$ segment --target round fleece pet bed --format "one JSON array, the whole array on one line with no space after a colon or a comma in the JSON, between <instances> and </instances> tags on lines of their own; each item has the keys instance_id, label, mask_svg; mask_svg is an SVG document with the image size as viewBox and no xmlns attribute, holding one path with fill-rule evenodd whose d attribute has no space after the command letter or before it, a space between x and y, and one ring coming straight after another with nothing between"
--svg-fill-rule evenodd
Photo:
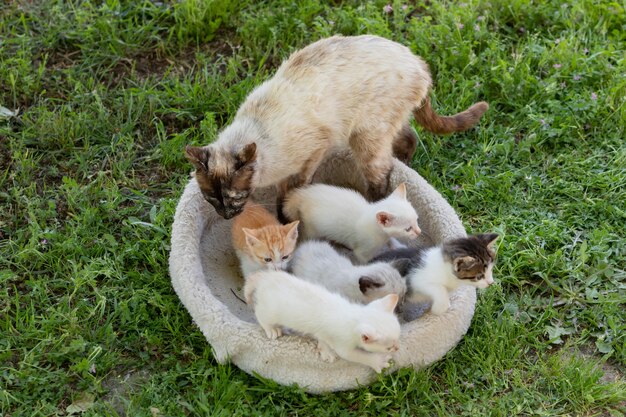
<instances>
[{"instance_id":1,"label":"round fleece pet bed","mask_svg":"<svg viewBox=\"0 0 626 417\"><path fill-rule=\"evenodd\" d=\"M275 340L269 340L256 321L252 308L243 301L242 289L244 284L230 240L230 222L221 218L203 198L195 179L191 179L184 191L177 208L173 225L169 266L173 288L212 347L217 361L223 364L229 360L249 374L257 374L285 385L297 384L308 392L317 393L350 389L372 382L378 376L370 367L340 359L332 363L322 362L316 350L316 342L311 338L295 335L286 335ZM401 315L402 330L399 351L394 354L392 366L384 372L391 372L404 367L422 368L441 358L458 343L469 327L473 315L476 298L475 288L465 286L451 294L451 305L449 311L439 317L428 313L428 305L416 305L404 306ZM406 182L408 198L416 209L422 233L417 241L421 244L438 244L447 239L465 236L465 231L457 215L447 202L416 172L395 159L390 179L392 189L402 182ZM341 153L328 158L318 171L313 181L351 187L363 192L365 184L349 153ZM262 188L255 193L254 200L274 206L275 190Z\"/></svg>"}]
</instances>

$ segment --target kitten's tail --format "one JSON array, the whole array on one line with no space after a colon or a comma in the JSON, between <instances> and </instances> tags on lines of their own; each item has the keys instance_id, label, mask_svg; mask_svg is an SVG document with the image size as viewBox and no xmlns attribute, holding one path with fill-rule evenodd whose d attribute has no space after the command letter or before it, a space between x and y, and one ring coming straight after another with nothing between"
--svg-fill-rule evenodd
<instances>
[{"instance_id":1,"label":"kitten's tail","mask_svg":"<svg viewBox=\"0 0 626 417\"><path fill-rule=\"evenodd\" d=\"M421 107L417 108L413 111L414 117L416 122L421 125L427 130L436 134L448 134L467 130L477 124L483 114L488 110L489 106L487 102L479 102L474 104L466 110L455 115L451 116L441 116L436 113L431 106L430 99L426 97Z\"/></svg>"}]
</instances>

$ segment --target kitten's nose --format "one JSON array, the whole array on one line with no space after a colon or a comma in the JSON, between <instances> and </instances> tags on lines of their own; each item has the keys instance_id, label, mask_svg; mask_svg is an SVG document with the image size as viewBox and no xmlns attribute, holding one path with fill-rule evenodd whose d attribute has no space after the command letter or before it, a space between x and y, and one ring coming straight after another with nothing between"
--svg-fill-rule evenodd
<instances>
[{"instance_id":1,"label":"kitten's nose","mask_svg":"<svg viewBox=\"0 0 626 417\"><path fill-rule=\"evenodd\" d=\"M392 345L392 350L393 352L397 352L399 350L399 346L398 345L394 345L393 347Z\"/></svg>"}]
</instances>

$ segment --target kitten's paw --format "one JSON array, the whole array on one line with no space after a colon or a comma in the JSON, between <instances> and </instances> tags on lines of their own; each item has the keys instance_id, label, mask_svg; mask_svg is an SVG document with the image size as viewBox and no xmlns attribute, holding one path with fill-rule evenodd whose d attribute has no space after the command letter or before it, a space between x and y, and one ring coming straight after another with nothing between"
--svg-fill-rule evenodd
<instances>
[{"instance_id":1,"label":"kitten's paw","mask_svg":"<svg viewBox=\"0 0 626 417\"><path fill-rule=\"evenodd\" d=\"M431 313L435 315L442 315L447 312L450 306L449 299L444 301L433 303L433 304L431 308Z\"/></svg>"},{"instance_id":2,"label":"kitten's paw","mask_svg":"<svg viewBox=\"0 0 626 417\"><path fill-rule=\"evenodd\" d=\"M336 361L338 357L334 351L325 343L320 341L318 341L317 350L320 354L320 358L325 362L327 362L331 363Z\"/></svg>"},{"instance_id":3,"label":"kitten's paw","mask_svg":"<svg viewBox=\"0 0 626 417\"><path fill-rule=\"evenodd\" d=\"M279 327L266 327L264 329L268 338L273 340L278 338L282 336L282 329Z\"/></svg>"},{"instance_id":4,"label":"kitten's paw","mask_svg":"<svg viewBox=\"0 0 626 417\"><path fill-rule=\"evenodd\" d=\"M372 354L373 359L371 364L370 365L375 371L376 373L380 373L384 369L388 368L390 365L390 361L392 357L391 355L387 354Z\"/></svg>"}]
</instances>

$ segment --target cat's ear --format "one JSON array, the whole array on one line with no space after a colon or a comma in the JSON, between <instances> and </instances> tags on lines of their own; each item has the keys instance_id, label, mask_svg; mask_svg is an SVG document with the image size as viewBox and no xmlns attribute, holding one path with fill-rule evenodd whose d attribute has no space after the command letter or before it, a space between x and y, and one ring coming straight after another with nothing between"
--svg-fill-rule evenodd
<instances>
[{"instance_id":1,"label":"cat's ear","mask_svg":"<svg viewBox=\"0 0 626 417\"><path fill-rule=\"evenodd\" d=\"M185 155L188 160L193 164L196 169L201 170L208 172L208 161L210 157L210 151L208 147L199 147L187 145L185 148Z\"/></svg>"},{"instance_id":2,"label":"cat's ear","mask_svg":"<svg viewBox=\"0 0 626 417\"><path fill-rule=\"evenodd\" d=\"M236 158L240 165L243 166L255 161L256 159L256 151L257 147L255 142L246 145L241 148L235 155Z\"/></svg>"},{"instance_id":3,"label":"cat's ear","mask_svg":"<svg viewBox=\"0 0 626 417\"><path fill-rule=\"evenodd\" d=\"M487 234L482 234L478 235L479 239L485 244L487 248L493 250L493 246L494 246L497 239L498 239L499 235L494 233L489 233Z\"/></svg>"},{"instance_id":4,"label":"cat's ear","mask_svg":"<svg viewBox=\"0 0 626 417\"><path fill-rule=\"evenodd\" d=\"M299 220L297 220L293 222L283 226L284 230L288 231L287 232L286 235L286 239L294 241L297 240L298 236L298 230Z\"/></svg>"},{"instance_id":5,"label":"cat's ear","mask_svg":"<svg viewBox=\"0 0 626 417\"><path fill-rule=\"evenodd\" d=\"M390 265L394 268L403 276L407 274L411 264L411 259L407 258L398 258L390 262Z\"/></svg>"},{"instance_id":6,"label":"cat's ear","mask_svg":"<svg viewBox=\"0 0 626 417\"><path fill-rule=\"evenodd\" d=\"M393 195L399 198L407 200L406 199L406 184L403 182L390 194Z\"/></svg>"},{"instance_id":7,"label":"cat's ear","mask_svg":"<svg viewBox=\"0 0 626 417\"><path fill-rule=\"evenodd\" d=\"M378 224L383 225L381 226L386 227L390 226L395 217L394 215L388 212L382 211L380 211L376 213L376 217Z\"/></svg>"},{"instance_id":8,"label":"cat's ear","mask_svg":"<svg viewBox=\"0 0 626 417\"><path fill-rule=\"evenodd\" d=\"M358 281L361 293L366 294L367 291L372 289L379 288L384 286L384 283L383 283L376 279L371 277L365 276L361 276Z\"/></svg>"},{"instance_id":9,"label":"cat's ear","mask_svg":"<svg viewBox=\"0 0 626 417\"><path fill-rule=\"evenodd\" d=\"M255 233L253 229L243 228L242 227L242 231L243 231L245 235L246 243L248 246L252 247L256 246L262 242L255 236Z\"/></svg>"},{"instance_id":10,"label":"cat's ear","mask_svg":"<svg viewBox=\"0 0 626 417\"><path fill-rule=\"evenodd\" d=\"M398 294L389 294L382 298L373 301L368 304L368 306L372 306L386 312L393 312L399 300Z\"/></svg>"},{"instance_id":11,"label":"cat's ear","mask_svg":"<svg viewBox=\"0 0 626 417\"><path fill-rule=\"evenodd\" d=\"M454 271L458 272L462 270L467 270L472 269L477 261L474 257L469 256L465 256L463 257L459 257L454 259L453 261Z\"/></svg>"}]
</instances>

